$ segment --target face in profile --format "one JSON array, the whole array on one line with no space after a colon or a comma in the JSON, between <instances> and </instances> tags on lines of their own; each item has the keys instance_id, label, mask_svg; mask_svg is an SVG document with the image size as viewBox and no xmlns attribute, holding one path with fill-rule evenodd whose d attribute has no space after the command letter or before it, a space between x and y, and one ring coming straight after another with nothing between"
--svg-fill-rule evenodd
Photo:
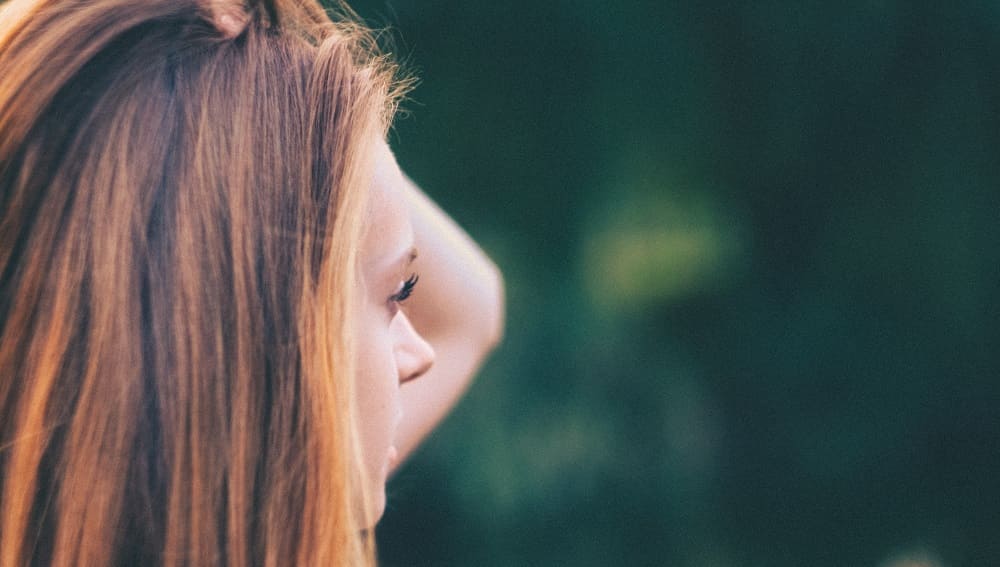
<instances>
[{"instance_id":1,"label":"face in profile","mask_svg":"<svg viewBox=\"0 0 1000 567\"><path fill-rule=\"evenodd\" d=\"M418 275L410 268L418 252L414 245L414 236L403 193L404 179L387 144L381 141L377 146L368 228L361 245L361 277L364 289L360 310L357 349L358 358L355 391L365 471L369 480L368 492L371 498L369 517L375 519L381 517L385 504L385 481L390 471L395 467L398 453L394 441L402 414L400 387L406 382L417 378L429 369L435 359L432 347L414 328L406 312L405 301L415 290Z\"/></svg>"}]
</instances>

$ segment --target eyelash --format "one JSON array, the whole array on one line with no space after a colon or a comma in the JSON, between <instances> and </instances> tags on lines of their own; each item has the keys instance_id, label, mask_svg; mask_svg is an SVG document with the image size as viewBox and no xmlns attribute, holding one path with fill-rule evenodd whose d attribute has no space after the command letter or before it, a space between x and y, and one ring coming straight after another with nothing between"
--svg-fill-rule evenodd
<instances>
[{"instance_id":1,"label":"eyelash","mask_svg":"<svg viewBox=\"0 0 1000 567\"><path fill-rule=\"evenodd\" d=\"M404 282L400 291L390 297L390 301L397 304L406 301L412 294L420 276L414 273Z\"/></svg>"}]
</instances>

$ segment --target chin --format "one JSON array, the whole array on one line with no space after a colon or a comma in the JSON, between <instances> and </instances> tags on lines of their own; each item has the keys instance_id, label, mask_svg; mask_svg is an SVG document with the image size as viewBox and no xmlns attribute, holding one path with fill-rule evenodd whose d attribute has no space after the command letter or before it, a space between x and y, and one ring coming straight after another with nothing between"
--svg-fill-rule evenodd
<instances>
[{"instance_id":1,"label":"chin","mask_svg":"<svg viewBox=\"0 0 1000 567\"><path fill-rule=\"evenodd\" d=\"M355 505L358 516L364 529L370 529L375 527L382 517L384 513L386 505L386 496L384 483L379 483L379 485L371 489L368 493L367 498L360 496L356 499Z\"/></svg>"},{"instance_id":2,"label":"chin","mask_svg":"<svg viewBox=\"0 0 1000 567\"><path fill-rule=\"evenodd\" d=\"M374 528L381 519L384 514L386 503L386 498L384 490L382 490L372 497L369 507L369 513L365 515L366 521L366 528Z\"/></svg>"}]
</instances>

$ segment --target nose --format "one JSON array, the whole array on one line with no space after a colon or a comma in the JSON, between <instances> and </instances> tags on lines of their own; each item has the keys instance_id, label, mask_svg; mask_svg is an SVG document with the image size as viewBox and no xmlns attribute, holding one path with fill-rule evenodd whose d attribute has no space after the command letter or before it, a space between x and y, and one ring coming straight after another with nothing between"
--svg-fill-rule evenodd
<instances>
[{"instance_id":1,"label":"nose","mask_svg":"<svg viewBox=\"0 0 1000 567\"><path fill-rule=\"evenodd\" d=\"M397 318L398 324L398 338L395 351L400 383L404 383L419 377L428 371L433 365L435 358L435 353L433 348L419 333L412 325L408 317L401 313Z\"/></svg>"}]
</instances>

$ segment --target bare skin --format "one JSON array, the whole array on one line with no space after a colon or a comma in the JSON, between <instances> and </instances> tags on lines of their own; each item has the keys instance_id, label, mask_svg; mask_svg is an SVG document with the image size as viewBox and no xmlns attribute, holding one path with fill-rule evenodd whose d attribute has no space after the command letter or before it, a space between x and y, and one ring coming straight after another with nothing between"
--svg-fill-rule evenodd
<instances>
[{"instance_id":1,"label":"bare skin","mask_svg":"<svg viewBox=\"0 0 1000 567\"><path fill-rule=\"evenodd\" d=\"M467 387L484 359L499 341L503 322L503 287L498 269L461 229L402 174L387 144L378 142L367 229L360 248L363 298L358 307L357 360L354 394L370 500L366 511L374 524L385 509L385 481L453 407Z\"/></svg>"},{"instance_id":2,"label":"bare skin","mask_svg":"<svg viewBox=\"0 0 1000 567\"><path fill-rule=\"evenodd\" d=\"M414 241L418 254L410 269L421 277L419 287L404 307L414 327L433 348L436 355L434 363L419 379L402 382L400 390L402 418L395 440L398 453L393 469L415 450L421 442L443 419L464 393L487 356L498 344L502 337L504 324L504 287L500 271L471 237L401 172L392 158L390 167L384 172L403 196L413 229Z\"/></svg>"}]
</instances>

